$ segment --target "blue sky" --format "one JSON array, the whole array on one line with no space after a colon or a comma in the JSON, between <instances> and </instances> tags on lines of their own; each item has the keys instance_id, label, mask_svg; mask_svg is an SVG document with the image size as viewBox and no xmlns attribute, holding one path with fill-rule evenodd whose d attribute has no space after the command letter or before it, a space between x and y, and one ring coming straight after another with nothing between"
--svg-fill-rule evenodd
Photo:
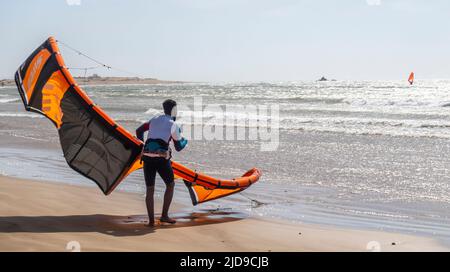
<instances>
[{"instance_id":1,"label":"blue sky","mask_svg":"<svg viewBox=\"0 0 450 272\"><path fill-rule=\"evenodd\" d=\"M1 0L0 5L0 78L12 78L15 70L32 51L50 35L110 65L144 76L165 79L205 81L280 81L316 79L323 75L338 79L404 79L413 69L419 78L450 78L450 0L290 0L130 0L81 0L81 5L68 5L68 1L75 2L79 0ZM61 46L68 67L85 67L93 64ZM116 71L97 70L100 75L127 75Z\"/></svg>"}]
</instances>

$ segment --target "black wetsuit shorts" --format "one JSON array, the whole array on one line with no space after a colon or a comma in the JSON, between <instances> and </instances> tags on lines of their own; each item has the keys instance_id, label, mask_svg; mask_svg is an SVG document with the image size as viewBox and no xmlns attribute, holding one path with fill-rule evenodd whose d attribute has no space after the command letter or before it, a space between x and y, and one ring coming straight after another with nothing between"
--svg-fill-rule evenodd
<instances>
[{"instance_id":1,"label":"black wetsuit shorts","mask_svg":"<svg viewBox=\"0 0 450 272\"><path fill-rule=\"evenodd\" d=\"M174 182L174 177L173 170L171 165L171 161L162 157L153 157L143 156L143 167L145 179L146 187L150 187L155 185L156 172L160 175L166 185L168 185Z\"/></svg>"}]
</instances>

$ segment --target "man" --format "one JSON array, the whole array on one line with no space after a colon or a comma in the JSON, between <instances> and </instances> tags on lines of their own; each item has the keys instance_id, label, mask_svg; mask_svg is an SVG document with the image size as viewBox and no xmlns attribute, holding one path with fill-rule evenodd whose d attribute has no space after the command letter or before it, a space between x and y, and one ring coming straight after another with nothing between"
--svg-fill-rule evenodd
<instances>
[{"instance_id":1,"label":"man","mask_svg":"<svg viewBox=\"0 0 450 272\"><path fill-rule=\"evenodd\" d=\"M173 197L174 187L174 176L170 161L171 155L171 149L169 146L170 141L172 140L177 151L181 151L187 144L187 140L181 136L181 128L175 123L177 112L176 101L168 99L163 102L164 114L153 117L150 121L143 124L136 130L136 135L142 142L144 138L144 132L148 131L147 139L145 143L142 157L144 165L144 171L145 181L147 189L146 194L146 203L148 214L150 227L154 226L154 189L156 173L158 173L166 184L162 213L160 221L173 224L177 222L168 216L168 212Z\"/></svg>"}]
</instances>

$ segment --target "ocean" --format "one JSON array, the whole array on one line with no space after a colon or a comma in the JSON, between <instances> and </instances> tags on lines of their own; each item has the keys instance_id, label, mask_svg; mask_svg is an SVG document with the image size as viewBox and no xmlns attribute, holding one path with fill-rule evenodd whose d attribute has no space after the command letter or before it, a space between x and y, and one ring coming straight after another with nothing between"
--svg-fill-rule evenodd
<instances>
[{"instance_id":1,"label":"ocean","mask_svg":"<svg viewBox=\"0 0 450 272\"><path fill-rule=\"evenodd\" d=\"M403 81L372 81L216 83L159 84L149 85L83 86L92 99L119 123L132 132L142 123L161 111L161 102L170 97L179 103L179 122L185 131L192 131L195 118L200 114L207 126L229 129L237 127L236 123L251 127L261 127L260 119L277 120L276 149L267 151L260 149L265 140L258 138L208 139L191 137L187 149L173 155L175 160L199 171L222 178L237 177L254 166L264 171L261 180L241 194L199 205L192 209L234 209L259 217L279 218L294 222L389 231L430 236L446 242L450 241L450 135L450 80L419 80L412 86ZM60 149L57 131L49 121L37 114L25 111L15 87L0 87L0 175L71 183L92 186L96 185L70 169L65 162ZM125 180L117 189L144 193L143 173L138 170ZM278 107L279 115L271 115L271 111L253 114L232 111L235 105L263 108ZM177 183L175 201L185 204L191 209L189 196L182 183ZM162 182L157 182L157 195L161 196L165 187ZM194 101L202 101L202 112L195 111ZM224 121L216 116L234 117ZM265 128L272 128L269 121Z\"/></svg>"}]
</instances>

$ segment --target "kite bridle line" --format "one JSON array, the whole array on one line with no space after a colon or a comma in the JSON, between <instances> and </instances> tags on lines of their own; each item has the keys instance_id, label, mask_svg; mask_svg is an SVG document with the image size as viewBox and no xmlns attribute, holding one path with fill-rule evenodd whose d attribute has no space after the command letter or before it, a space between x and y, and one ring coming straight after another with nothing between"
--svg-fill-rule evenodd
<instances>
[{"instance_id":1,"label":"kite bridle line","mask_svg":"<svg viewBox=\"0 0 450 272\"><path fill-rule=\"evenodd\" d=\"M84 77L85 82L87 82L87 72L88 70L92 70L104 67L102 66L97 66L93 67L86 67L82 68L78 67L67 67L68 70L83 70L84 72L83 79Z\"/></svg>"},{"instance_id":2,"label":"kite bridle line","mask_svg":"<svg viewBox=\"0 0 450 272\"><path fill-rule=\"evenodd\" d=\"M56 40L56 42L73 51L79 55L84 57L90 60L95 63L99 64L100 65L95 67L75 68L70 68L70 67L67 69L78 70L84 70L85 72L85 76L83 77L86 77L87 70L91 70L101 68L105 68L109 70L113 70L131 75L138 77L142 77L136 73L121 69L113 67L95 59L80 51L63 42L60 40Z\"/></svg>"},{"instance_id":3,"label":"kite bridle line","mask_svg":"<svg viewBox=\"0 0 450 272\"><path fill-rule=\"evenodd\" d=\"M242 192L241 192L237 195L240 195L247 199L251 201L251 204L252 208L256 208L263 205L268 204L252 198L251 198ZM255 203L255 207L253 207L253 203Z\"/></svg>"}]
</instances>

